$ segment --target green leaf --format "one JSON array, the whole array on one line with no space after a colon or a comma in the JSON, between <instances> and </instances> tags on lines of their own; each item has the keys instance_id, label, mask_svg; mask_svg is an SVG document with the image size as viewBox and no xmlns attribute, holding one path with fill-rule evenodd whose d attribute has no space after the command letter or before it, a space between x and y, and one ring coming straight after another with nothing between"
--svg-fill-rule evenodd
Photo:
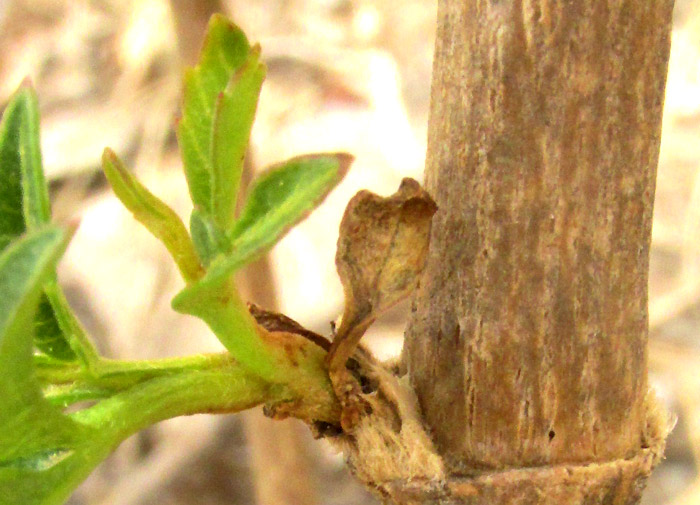
<instances>
[{"instance_id":1,"label":"green leaf","mask_svg":"<svg viewBox=\"0 0 700 505\"><path fill-rule=\"evenodd\" d=\"M0 127L0 245L3 249L15 238L25 231L25 225L23 213L22 190L22 173L20 167L19 133L21 126L22 116L17 112L18 106L17 100L12 100L5 110Z\"/></svg>"},{"instance_id":2,"label":"green leaf","mask_svg":"<svg viewBox=\"0 0 700 505\"><path fill-rule=\"evenodd\" d=\"M50 221L50 208L47 188L43 174L39 141L39 116L36 95L28 85L23 84L14 95L5 110L0 128L0 172L4 179L9 176L9 180L3 181L4 188L0 189L3 201L12 204L3 206L3 211L0 215L0 221L9 221L15 232L21 233L26 228L32 230ZM8 234L3 230L0 235ZM11 197L7 202L4 197Z\"/></svg>"},{"instance_id":3,"label":"green leaf","mask_svg":"<svg viewBox=\"0 0 700 505\"><path fill-rule=\"evenodd\" d=\"M264 67L258 62L259 48L251 48L244 34L240 29L220 15L214 15L211 20L198 65L185 73L183 114L178 127L178 136L191 197L196 208L213 217L218 226L226 228L231 221L240 174L241 158L247 145L258 94L264 74Z\"/></svg>"},{"instance_id":4,"label":"green leaf","mask_svg":"<svg viewBox=\"0 0 700 505\"><path fill-rule=\"evenodd\" d=\"M50 208L47 187L42 168L39 140L39 117L37 99L31 87L25 84L14 94L5 110L0 128L0 251L26 230L37 229L50 221ZM75 360L76 356L54 313L53 305L61 303L43 295L35 322L41 336L35 343L39 349L48 354L63 360ZM56 281L49 278L48 283Z\"/></svg>"},{"instance_id":5,"label":"green leaf","mask_svg":"<svg viewBox=\"0 0 700 505\"><path fill-rule=\"evenodd\" d=\"M157 238L165 245L175 261L184 279L189 283L201 277L203 271L191 240L186 228L179 216L165 203L154 195L137 180L126 168L113 151L108 148L104 150L102 159L104 172L117 197L134 216L140 222Z\"/></svg>"},{"instance_id":6,"label":"green leaf","mask_svg":"<svg viewBox=\"0 0 700 505\"><path fill-rule=\"evenodd\" d=\"M265 68L259 61L260 47L254 46L243 67L234 75L224 91L218 96L214 126L213 147L213 170L212 183L213 189L212 202L214 219L218 226L226 231L233 224L237 197L244 159L257 106L258 98L265 75Z\"/></svg>"},{"instance_id":7,"label":"green leaf","mask_svg":"<svg viewBox=\"0 0 700 505\"><path fill-rule=\"evenodd\" d=\"M297 157L272 167L258 178L253 184L242 212L231 233L233 252L228 261L241 265L247 263L276 243L294 225L308 215L342 179L353 159L350 155L341 153L320 154Z\"/></svg>"},{"instance_id":8,"label":"green leaf","mask_svg":"<svg viewBox=\"0 0 700 505\"><path fill-rule=\"evenodd\" d=\"M68 491L65 487L71 480L71 476L84 458L76 458L76 451L87 431L44 401L32 369L32 347L33 313L40 296L42 283L49 277L65 243L64 234L55 227L33 232L10 245L0 256L0 322L0 503L44 504L61 503Z\"/></svg>"},{"instance_id":9,"label":"green leaf","mask_svg":"<svg viewBox=\"0 0 700 505\"><path fill-rule=\"evenodd\" d=\"M50 218L48 194L41 166L41 158L39 149L38 112L36 97L31 88L23 84L12 97L4 112L0 128L0 235L3 247L27 229L34 229L48 222Z\"/></svg>"},{"instance_id":10,"label":"green leaf","mask_svg":"<svg viewBox=\"0 0 700 505\"><path fill-rule=\"evenodd\" d=\"M55 228L48 228L21 238L11 244L0 256L0 298L3 302L0 306L0 372L3 379L0 383L0 401L7 407L21 406L25 393L21 390L30 384L30 369L32 350L31 338L26 338L26 334L31 334L33 313L38 302L41 291L41 284L49 274L63 246L63 232ZM0 421L15 414L9 409L0 409Z\"/></svg>"},{"instance_id":11,"label":"green leaf","mask_svg":"<svg viewBox=\"0 0 700 505\"><path fill-rule=\"evenodd\" d=\"M43 343L35 334L35 343L40 350L57 359L74 360L76 356L81 363L89 368L95 365L99 358L97 351L90 341L77 318L73 312L65 296L56 279L55 273L44 283L44 293L53 310L53 315L64 339L70 348L66 350L60 335L54 333L54 340L49 340L45 338Z\"/></svg>"}]
</instances>

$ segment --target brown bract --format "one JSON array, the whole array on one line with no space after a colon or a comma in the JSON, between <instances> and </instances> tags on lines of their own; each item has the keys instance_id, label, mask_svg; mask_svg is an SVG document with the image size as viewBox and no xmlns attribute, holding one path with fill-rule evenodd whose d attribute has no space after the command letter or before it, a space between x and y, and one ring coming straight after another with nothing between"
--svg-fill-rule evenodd
<instances>
[{"instance_id":1,"label":"brown bract","mask_svg":"<svg viewBox=\"0 0 700 505\"><path fill-rule=\"evenodd\" d=\"M430 236L431 220L438 207L416 180L406 178L402 182L397 192L388 198L381 197L368 191L360 191L349 203L341 222L336 259L336 266L344 288L345 308L340 324L326 360L333 385L343 407L343 426L346 430L355 424L361 412L357 381L352 378L345 366L366 330L378 315L409 295L417 285L419 275L425 264Z\"/></svg>"},{"instance_id":2,"label":"brown bract","mask_svg":"<svg viewBox=\"0 0 700 505\"><path fill-rule=\"evenodd\" d=\"M322 336L312 331L305 328L300 324L287 316L276 312L264 309L252 303L248 303L248 308L250 313L258 324L269 332L285 332L299 335L311 341L323 349L329 351L331 344L329 340Z\"/></svg>"}]
</instances>

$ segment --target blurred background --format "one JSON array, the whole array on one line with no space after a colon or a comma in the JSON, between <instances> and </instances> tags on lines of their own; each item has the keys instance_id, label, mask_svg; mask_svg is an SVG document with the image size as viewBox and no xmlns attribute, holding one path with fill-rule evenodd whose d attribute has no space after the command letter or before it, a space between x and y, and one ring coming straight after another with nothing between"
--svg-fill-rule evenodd
<instances>
[{"instance_id":1,"label":"blurred background","mask_svg":"<svg viewBox=\"0 0 700 505\"><path fill-rule=\"evenodd\" d=\"M60 277L72 304L104 355L122 359L153 358L222 350L215 338L196 319L175 314L168 304L182 283L164 248L137 224L110 193L98 166L103 147L112 146L143 182L187 219L191 210L173 129L180 100L182 68L196 58L207 19L215 11L225 12L261 45L268 70L249 149L245 180L273 162L306 152L342 150L357 158L347 178L307 220L291 231L269 255L242 273L240 281L249 299L285 313L324 335L342 309L342 291L335 272L334 259L338 225L347 200L361 188L389 195L406 175L422 180L426 137L436 4L435 0L198 0L0 0L0 100L4 101L27 75L38 90L42 116L42 150L57 221L81 223L60 268ZM650 281L650 378L663 401L679 418L669 440L665 461L651 477L643 504L700 505L700 211L700 1L677 0L656 197ZM129 439L88 479L68 502L72 505L253 505L342 505L378 503L348 476L341 458L322 442L313 441L305 427L294 421L272 422L255 410L236 416L194 416L166 421ZM378 355L389 358L400 351L406 305L396 308L373 327L367 340Z\"/></svg>"}]
</instances>

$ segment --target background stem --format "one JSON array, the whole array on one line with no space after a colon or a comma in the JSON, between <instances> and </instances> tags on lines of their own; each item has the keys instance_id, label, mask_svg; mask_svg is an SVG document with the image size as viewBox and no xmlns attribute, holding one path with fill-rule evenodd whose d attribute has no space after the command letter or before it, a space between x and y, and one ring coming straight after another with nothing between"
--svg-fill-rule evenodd
<instances>
[{"instance_id":1,"label":"background stem","mask_svg":"<svg viewBox=\"0 0 700 505\"><path fill-rule=\"evenodd\" d=\"M247 444L251 450L250 460L257 505L317 505L320 501L314 484L313 461L306 446L308 442L308 428L296 419L274 420L265 417L260 410L242 413ZM247 266L238 277L237 282L246 298L255 303L269 310L278 310L277 294L269 254L265 256ZM252 161L252 154L249 149L244 164L241 185L241 193L245 193L254 177L255 171ZM245 202L245 196L240 196L239 202Z\"/></svg>"}]
</instances>

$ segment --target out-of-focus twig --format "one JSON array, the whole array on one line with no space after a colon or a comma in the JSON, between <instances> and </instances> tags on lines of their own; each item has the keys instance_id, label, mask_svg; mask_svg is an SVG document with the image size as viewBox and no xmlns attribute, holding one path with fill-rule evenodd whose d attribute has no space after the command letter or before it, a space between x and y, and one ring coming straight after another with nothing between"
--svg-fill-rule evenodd
<instances>
[{"instance_id":1,"label":"out-of-focus twig","mask_svg":"<svg viewBox=\"0 0 700 505\"><path fill-rule=\"evenodd\" d=\"M184 65L191 65L196 61L207 25L212 14L223 11L223 4L218 0L200 0L196 1L186 0L170 0L170 4L175 22L178 46L182 61Z\"/></svg>"},{"instance_id":2,"label":"out-of-focus twig","mask_svg":"<svg viewBox=\"0 0 700 505\"><path fill-rule=\"evenodd\" d=\"M264 416L259 409L244 413L244 420L247 442L251 450L251 460L257 500L257 505L316 505L320 503L312 477L313 471L303 431L307 428L294 419L275 421Z\"/></svg>"},{"instance_id":3,"label":"out-of-focus twig","mask_svg":"<svg viewBox=\"0 0 700 505\"><path fill-rule=\"evenodd\" d=\"M301 423L295 420L274 421L267 418L259 409L243 413L244 426L247 442L250 448L253 479L257 501L257 505L317 505L319 501L316 489L313 483L313 465L306 446L304 427ZM275 309L278 304L269 256L265 256L247 267L240 276L238 283L247 299L268 309ZM249 151L244 167L241 188L248 187L253 178L254 170Z\"/></svg>"}]
</instances>

